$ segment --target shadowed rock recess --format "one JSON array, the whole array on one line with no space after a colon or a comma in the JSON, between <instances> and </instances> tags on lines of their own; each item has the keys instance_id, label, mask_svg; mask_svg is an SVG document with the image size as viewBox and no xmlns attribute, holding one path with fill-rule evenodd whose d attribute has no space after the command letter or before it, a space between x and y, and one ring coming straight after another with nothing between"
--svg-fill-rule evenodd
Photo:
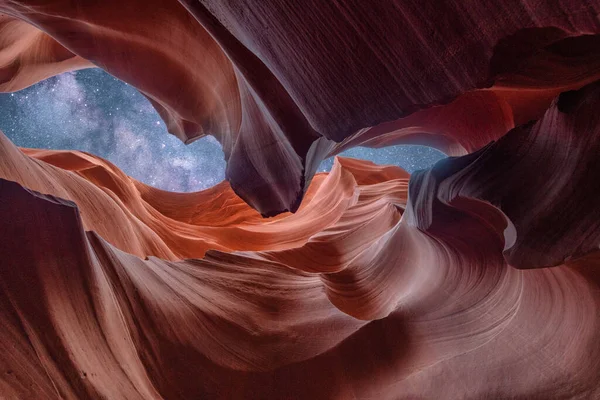
<instances>
[{"instance_id":1,"label":"shadowed rock recess","mask_svg":"<svg viewBox=\"0 0 600 400\"><path fill-rule=\"evenodd\" d=\"M17 148L0 132L0 399L600 399L600 82L600 1L583 0L508 0L491 2L444 0L367 1L361 0L164 0L46 1L0 0L0 92L17 91L58 73L97 66L139 89L151 102L174 135L186 142L211 134L222 144L227 161L226 182L197 193L168 193L136 181L105 160L83 152ZM354 146L382 147L405 143L431 145L452 156L411 176L399 168L338 157L331 172L314 174L321 160Z\"/></svg>"}]
</instances>

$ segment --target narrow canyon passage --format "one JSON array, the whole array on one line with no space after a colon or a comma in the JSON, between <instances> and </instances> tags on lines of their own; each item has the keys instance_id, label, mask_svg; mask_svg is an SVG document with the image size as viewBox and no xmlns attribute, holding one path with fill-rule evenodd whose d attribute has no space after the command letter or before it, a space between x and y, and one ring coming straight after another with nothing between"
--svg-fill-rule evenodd
<instances>
[{"instance_id":1,"label":"narrow canyon passage","mask_svg":"<svg viewBox=\"0 0 600 400\"><path fill-rule=\"evenodd\" d=\"M45 2L0 0L0 354L0 399L592 399L600 397L600 179L600 19L600 3L591 0L482 2L445 0L370 2L350 0L262 1L158 0Z\"/></svg>"}]
</instances>

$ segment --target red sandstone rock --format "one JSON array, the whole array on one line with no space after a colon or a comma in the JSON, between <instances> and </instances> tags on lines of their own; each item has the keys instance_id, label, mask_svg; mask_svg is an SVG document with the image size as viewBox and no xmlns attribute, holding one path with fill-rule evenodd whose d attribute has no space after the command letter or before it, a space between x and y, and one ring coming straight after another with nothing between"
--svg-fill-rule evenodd
<instances>
[{"instance_id":1,"label":"red sandstone rock","mask_svg":"<svg viewBox=\"0 0 600 400\"><path fill-rule=\"evenodd\" d=\"M105 161L76 152L26 150L25 155L3 139L2 165L17 165L16 170L2 169L0 182L0 217L6 222L0 236L0 316L4 327L1 332L0 391L6 398L374 398L492 398L594 397L598 395L598 284L596 253L554 268L518 270L506 264L502 255L505 228L513 223L520 238L518 214L510 221L498 208L472 197L450 200L451 213L415 194L405 214L408 175L396 167L378 167L368 162L339 158L331 174L317 174L298 213L265 220L233 194L225 183L201 193L166 193L136 182ZM490 159L480 156L469 162L449 161L450 179L455 179ZM444 182L439 179L421 190L445 201ZM116 227L129 219L131 232L127 241ZM197 253L197 248L214 247L201 259L181 260ZM431 215L432 224L418 229L423 213ZM21 187L24 183L53 195L42 195ZM500 142L483 151L503 154ZM410 189L430 178L421 173ZM150 256L145 260L122 250ZM235 249L223 246L234 238ZM53 196L58 194L80 204ZM429 173L438 175L439 165Z\"/></svg>"},{"instance_id":2,"label":"red sandstone rock","mask_svg":"<svg viewBox=\"0 0 600 400\"><path fill-rule=\"evenodd\" d=\"M31 23L45 33L22 27L37 41L20 41L5 29L0 31L4 83L0 90L14 90L53 74L88 65L83 58L138 88L147 96L168 125L169 131L187 142L212 133L223 146L228 163L227 177L235 192L265 216L296 209L321 159L339 147L333 141L376 146L402 142L431 144L453 154L478 149L516 124L540 117L552 98L562 91L582 86L598 77L600 68L599 21L600 5L590 0L551 1L513 0L492 5L473 0L458 2L451 0L369 2L350 0L340 2L222 1L104 1L100 3L79 0L71 4L30 0L0 1L0 11L13 25L15 17ZM470 91L495 84L491 94L469 95L456 101L449 112L432 108L406 121L398 119L419 110L447 103ZM362 138L360 131L378 124Z\"/></svg>"},{"instance_id":3,"label":"red sandstone rock","mask_svg":"<svg viewBox=\"0 0 600 400\"><path fill-rule=\"evenodd\" d=\"M213 133L226 149L229 181L201 193L167 193L133 180L104 159L73 151L19 150L0 134L0 376L0 397L9 399L84 398L134 399L263 398L499 399L600 398L600 306L598 177L599 86L598 3L591 1L511 1L494 4L472 1L337 2L245 1L160 2L0 1L0 90L15 90L57 73L92 63L135 85L151 100L174 134L186 141ZM374 147L405 142L430 144L456 156L411 177L400 169L339 157L331 173L312 175L322 157L362 143Z\"/></svg>"}]
</instances>

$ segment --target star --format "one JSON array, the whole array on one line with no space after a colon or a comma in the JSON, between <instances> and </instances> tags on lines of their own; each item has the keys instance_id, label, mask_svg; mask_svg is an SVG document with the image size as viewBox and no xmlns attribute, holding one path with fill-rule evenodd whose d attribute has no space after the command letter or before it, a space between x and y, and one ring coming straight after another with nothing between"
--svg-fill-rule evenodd
<instances>
[{"instance_id":1,"label":"star","mask_svg":"<svg viewBox=\"0 0 600 400\"><path fill-rule=\"evenodd\" d=\"M134 88L99 69L85 69L52 77L17 93L0 94L0 128L16 145L24 147L56 149L75 149L95 154L112 162L133 178L165 190L182 192L202 190L221 182L225 177L225 159L220 145L211 135L186 145L167 132L167 128L147 99ZM382 149L354 148L344 152L343 156L368 159L378 164L397 164L410 172L428 167L445 156L441 152L424 146L394 146ZM330 171L333 162L332 158L322 162L318 171Z\"/></svg>"}]
</instances>

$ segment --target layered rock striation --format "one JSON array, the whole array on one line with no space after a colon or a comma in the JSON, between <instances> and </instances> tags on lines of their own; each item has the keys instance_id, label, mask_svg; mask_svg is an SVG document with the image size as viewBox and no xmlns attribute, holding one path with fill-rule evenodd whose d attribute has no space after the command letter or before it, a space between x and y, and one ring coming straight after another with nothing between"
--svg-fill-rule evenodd
<instances>
[{"instance_id":1,"label":"layered rock striation","mask_svg":"<svg viewBox=\"0 0 600 400\"><path fill-rule=\"evenodd\" d=\"M599 6L595 1L511 1L494 4L471 1L335 2L111 1L100 2L0 1L0 90L14 91L59 72L95 65L136 86L148 97L174 134L186 142L210 133L222 142L228 162L227 181L198 193L168 193L136 181L105 160L87 153L17 148L0 133L0 369L0 397L10 399L380 398L385 399L583 399L600 397L600 322L599 195L600 75ZM314 174L322 158L358 144L377 147L401 143L430 144L453 156L411 176L398 168L338 157L330 174Z\"/></svg>"}]
</instances>

